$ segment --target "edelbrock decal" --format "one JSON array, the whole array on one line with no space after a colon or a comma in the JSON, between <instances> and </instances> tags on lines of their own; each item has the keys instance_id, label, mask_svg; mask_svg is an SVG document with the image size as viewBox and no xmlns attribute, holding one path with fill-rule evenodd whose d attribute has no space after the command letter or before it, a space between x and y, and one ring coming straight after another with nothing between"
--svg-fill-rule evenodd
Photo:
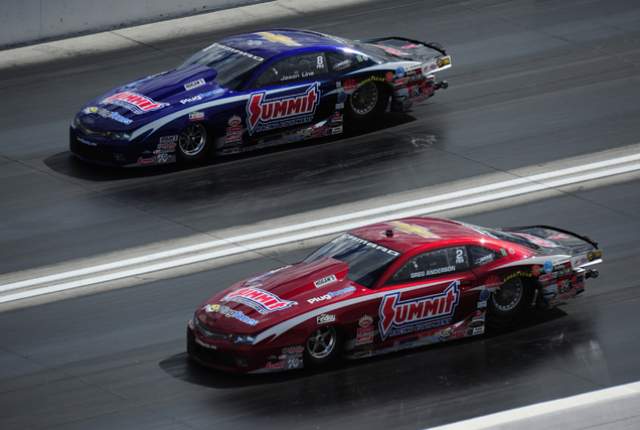
<instances>
[{"instance_id":1,"label":"edelbrock decal","mask_svg":"<svg viewBox=\"0 0 640 430\"><path fill-rule=\"evenodd\" d=\"M400 292L385 295L381 301L379 309L379 331L383 340L390 336L395 336L449 324L459 302L460 297L459 286L460 282L456 280L450 283L442 293L413 298L404 301L400 299Z\"/></svg>"},{"instance_id":2,"label":"edelbrock decal","mask_svg":"<svg viewBox=\"0 0 640 430\"><path fill-rule=\"evenodd\" d=\"M258 132L282 127L286 127L311 121L314 115L320 99L319 84L317 82L307 87L303 92L279 97L277 98L272 98L264 91L251 94L246 107L247 117L247 127L250 134Z\"/></svg>"},{"instance_id":3,"label":"edelbrock decal","mask_svg":"<svg viewBox=\"0 0 640 430\"><path fill-rule=\"evenodd\" d=\"M280 299L277 295L261 289L252 287L245 287L228 293L221 301L230 301L240 303L252 308L262 314L266 314L275 311L283 310L297 304L297 302Z\"/></svg>"}]
</instances>

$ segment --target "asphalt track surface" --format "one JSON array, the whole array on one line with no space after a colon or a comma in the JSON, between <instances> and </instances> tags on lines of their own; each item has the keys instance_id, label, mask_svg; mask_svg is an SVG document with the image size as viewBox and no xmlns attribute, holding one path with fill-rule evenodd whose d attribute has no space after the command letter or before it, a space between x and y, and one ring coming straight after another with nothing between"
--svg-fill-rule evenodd
<instances>
[{"instance_id":1,"label":"asphalt track surface","mask_svg":"<svg viewBox=\"0 0 640 430\"><path fill-rule=\"evenodd\" d=\"M255 156L228 158L200 168L123 172L85 167L66 153L68 122L84 101L122 82L165 69L221 35L173 41L169 44L0 73L0 274L193 234L420 187L636 143L639 139L640 5L632 1L533 2L527 1L396 1L375 3L366 9L345 9L297 20L264 23L264 27L305 27L358 39L386 34L441 41L452 53L455 67L446 75L452 86L410 114L391 117L375 131L340 140L264 152ZM544 223L574 229L598 239L606 254L600 277L583 297L561 310L537 315L532 323L508 333L352 363L340 369L253 378L233 378L187 365L184 353L184 326L197 304L212 293L249 274L299 259L305 251L268 253L262 258L177 278L0 314L0 428L138 428L421 428L640 379L640 328L638 270L640 266L640 183L633 181L468 216L464 220L489 225Z\"/></svg>"}]
</instances>

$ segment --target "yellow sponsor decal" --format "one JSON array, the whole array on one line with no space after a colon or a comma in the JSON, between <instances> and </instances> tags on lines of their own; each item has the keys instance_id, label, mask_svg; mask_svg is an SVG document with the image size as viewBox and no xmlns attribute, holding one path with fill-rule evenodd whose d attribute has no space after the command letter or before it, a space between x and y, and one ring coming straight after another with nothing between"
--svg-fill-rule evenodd
<instances>
[{"instance_id":1,"label":"yellow sponsor decal","mask_svg":"<svg viewBox=\"0 0 640 430\"><path fill-rule=\"evenodd\" d=\"M598 259L602 257L602 251L600 250L593 250L595 251L591 251L587 254L587 258L590 262L591 261Z\"/></svg>"},{"instance_id":2,"label":"yellow sponsor decal","mask_svg":"<svg viewBox=\"0 0 640 430\"><path fill-rule=\"evenodd\" d=\"M435 234L425 227L413 224L406 223L399 221L393 221L389 223L394 226L398 230L407 234L413 234L424 238L431 239L439 239L440 237Z\"/></svg>"},{"instance_id":3,"label":"yellow sponsor decal","mask_svg":"<svg viewBox=\"0 0 640 430\"><path fill-rule=\"evenodd\" d=\"M532 273L523 271L518 271L510 273L503 278L503 282L505 283L515 278L530 278L534 276Z\"/></svg>"},{"instance_id":4,"label":"yellow sponsor decal","mask_svg":"<svg viewBox=\"0 0 640 430\"><path fill-rule=\"evenodd\" d=\"M208 304L204 306L204 310L207 312L219 312L220 310L220 305L218 304Z\"/></svg>"},{"instance_id":5,"label":"yellow sponsor decal","mask_svg":"<svg viewBox=\"0 0 640 430\"><path fill-rule=\"evenodd\" d=\"M287 46L301 46L301 44L297 42L290 37L285 35L277 34L269 32L259 32L255 34L257 34L266 40L272 42L276 43L280 43Z\"/></svg>"},{"instance_id":6,"label":"yellow sponsor decal","mask_svg":"<svg viewBox=\"0 0 640 430\"><path fill-rule=\"evenodd\" d=\"M446 56L437 59L437 66L439 67L443 67L451 64L451 58L450 56Z\"/></svg>"}]
</instances>

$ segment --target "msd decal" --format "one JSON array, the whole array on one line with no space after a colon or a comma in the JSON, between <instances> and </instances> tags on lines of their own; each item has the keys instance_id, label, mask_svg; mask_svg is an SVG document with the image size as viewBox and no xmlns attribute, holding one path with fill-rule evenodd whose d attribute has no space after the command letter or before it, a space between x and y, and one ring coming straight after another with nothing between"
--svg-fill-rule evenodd
<instances>
[{"instance_id":1,"label":"msd decal","mask_svg":"<svg viewBox=\"0 0 640 430\"><path fill-rule=\"evenodd\" d=\"M400 300L400 292L393 293L383 297L379 309L379 331L383 340L390 336L396 336L449 324L459 302L460 296L459 287L460 281L454 281L441 293L416 298L404 301Z\"/></svg>"},{"instance_id":2,"label":"msd decal","mask_svg":"<svg viewBox=\"0 0 640 430\"><path fill-rule=\"evenodd\" d=\"M148 97L129 91L117 93L102 100L101 104L113 104L127 109L137 114L141 114L157 110L168 106L168 104L156 102Z\"/></svg>"},{"instance_id":3,"label":"msd decal","mask_svg":"<svg viewBox=\"0 0 640 430\"><path fill-rule=\"evenodd\" d=\"M293 301L282 300L276 295L261 289L250 287L245 287L228 293L223 299L223 301L230 301L240 303L252 308L262 314L264 314L285 309L297 304L297 302Z\"/></svg>"},{"instance_id":4,"label":"msd decal","mask_svg":"<svg viewBox=\"0 0 640 430\"><path fill-rule=\"evenodd\" d=\"M246 107L247 115L247 127L250 134L257 132L304 123L311 121L320 100L320 93L318 83L314 83L305 89L304 92L272 99L267 96L265 91L251 94Z\"/></svg>"}]
</instances>

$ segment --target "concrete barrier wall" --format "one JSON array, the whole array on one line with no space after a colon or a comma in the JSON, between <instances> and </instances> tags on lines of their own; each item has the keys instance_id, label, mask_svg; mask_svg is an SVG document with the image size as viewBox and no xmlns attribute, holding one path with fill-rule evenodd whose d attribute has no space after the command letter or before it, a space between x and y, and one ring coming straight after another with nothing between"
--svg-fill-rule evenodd
<instances>
[{"instance_id":1,"label":"concrete barrier wall","mask_svg":"<svg viewBox=\"0 0 640 430\"><path fill-rule=\"evenodd\" d=\"M0 0L0 47L30 43L42 40L101 31L209 11L262 2L268 0Z\"/></svg>"}]
</instances>

